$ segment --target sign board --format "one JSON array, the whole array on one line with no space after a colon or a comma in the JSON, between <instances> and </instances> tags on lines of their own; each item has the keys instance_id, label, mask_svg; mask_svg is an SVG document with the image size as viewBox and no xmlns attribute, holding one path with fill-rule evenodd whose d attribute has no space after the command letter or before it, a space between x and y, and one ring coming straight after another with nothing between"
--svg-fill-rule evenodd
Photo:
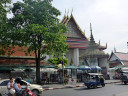
<instances>
[{"instance_id":1,"label":"sign board","mask_svg":"<svg viewBox=\"0 0 128 96\"><path fill-rule=\"evenodd\" d=\"M76 85L76 79L74 78L69 78L69 80L68 84L72 85Z\"/></svg>"}]
</instances>

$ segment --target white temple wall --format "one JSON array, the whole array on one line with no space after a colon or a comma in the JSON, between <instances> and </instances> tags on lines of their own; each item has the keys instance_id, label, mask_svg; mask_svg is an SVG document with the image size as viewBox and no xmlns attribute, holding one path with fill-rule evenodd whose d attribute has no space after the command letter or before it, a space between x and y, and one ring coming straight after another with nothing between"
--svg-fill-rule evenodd
<instances>
[{"instance_id":1,"label":"white temple wall","mask_svg":"<svg viewBox=\"0 0 128 96\"><path fill-rule=\"evenodd\" d=\"M100 60L99 58L99 66L102 67L106 67L108 70L109 66L109 65L107 61L109 59L105 58L101 58Z\"/></svg>"}]
</instances>

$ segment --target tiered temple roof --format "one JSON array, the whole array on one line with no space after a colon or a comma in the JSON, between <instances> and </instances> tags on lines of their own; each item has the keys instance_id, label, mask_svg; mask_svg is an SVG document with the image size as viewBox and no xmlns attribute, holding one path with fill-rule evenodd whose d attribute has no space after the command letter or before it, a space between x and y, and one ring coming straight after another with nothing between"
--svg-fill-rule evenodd
<instances>
[{"instance_id":1,"label":"tiered temple roof","mask_svg":"<svg viewBox=\"0 0 128 96\"><path fill-rule=\"evenodd\" d=\"M68 30L68 32L64 34L67 38L66 42L67 42L68 45L69 43L69 49L72 48L86 49L87 48L89 44L89 40L88 39L85 35L85 34L80 28L73 16L71 12L71 16L70 17L65 15L64 16L61 22L67 26ZM107 49L105 48L108 46L102 46L99 44L97 44L98 48L101 50Z\"/></svg>"},{"instance_id":2,"label":"tiered temple roof","mask_svg":"<svg viewBox=\"0 0 128 96\"><path fill-rule=\"evenodd\" d=\"M108 57L108 54L105 54L103 50L100 50L98 46L95 42L95 41L93 37L91 25L91 22L90 25L90 30L91 34L90 38L89 45L85 51L86 52L82 54L81 58L92 58L96 57L97 58Z\"/></svg>"}]
</instances>

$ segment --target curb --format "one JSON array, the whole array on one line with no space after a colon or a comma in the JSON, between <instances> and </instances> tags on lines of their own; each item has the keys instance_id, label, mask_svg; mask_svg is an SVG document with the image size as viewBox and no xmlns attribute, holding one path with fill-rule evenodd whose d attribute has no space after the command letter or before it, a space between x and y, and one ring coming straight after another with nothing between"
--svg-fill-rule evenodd
<instances>
[{"instance_id":1,"label":"curb","mask_svg":"<svg viewBox=\"0 0 128 96\"><path fill-rule=\"evenodd\" d=\"M66 86L53 88L44 88L43 92L44 91L51 90L61 89L70 88L83 87L86 85L77 85L75 86Z\"/></svg>"},{"instance_id":2,"label":"curb","mask_svg":"<svg viewBox=\"0 0 128 96\"><path fill-rule=\"evenodd\" d=\"M44 90L42 91L53 90L59 89L72 88L81 87L85 87L84 83L83 85L79 85L73 86L69 85L60 87L52 88L43 88ZM121 81L117 81L113 82L105 83L106 84L119 83Z\"/></svg>"}]
</instances>

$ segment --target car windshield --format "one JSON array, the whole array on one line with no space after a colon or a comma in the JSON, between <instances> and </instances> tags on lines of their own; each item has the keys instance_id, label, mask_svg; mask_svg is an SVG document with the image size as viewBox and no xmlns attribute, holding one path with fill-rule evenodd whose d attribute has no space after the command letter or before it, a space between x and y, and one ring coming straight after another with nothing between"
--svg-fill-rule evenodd
<instances>
[{"instance_id":1,"label":"car windshield","mask_svg":"<svg viewBox=\"0 0 128 96\"><path fill-rule=\"evenodd\" d=\"M0 86L6 86L8 84L9 80L7 80L2 82L1 81Z\"/></svg>"},{"instance_id":2,"label":"car windshield","mask_svg":"<svg viewBox=\"0 0 128 96\"><path fill-rule=\"evenodd\" d=\"M30 85L29 84L29 83L25 81L21 81L20 84L24 86Z\"/></svg>"}]
</instances>

